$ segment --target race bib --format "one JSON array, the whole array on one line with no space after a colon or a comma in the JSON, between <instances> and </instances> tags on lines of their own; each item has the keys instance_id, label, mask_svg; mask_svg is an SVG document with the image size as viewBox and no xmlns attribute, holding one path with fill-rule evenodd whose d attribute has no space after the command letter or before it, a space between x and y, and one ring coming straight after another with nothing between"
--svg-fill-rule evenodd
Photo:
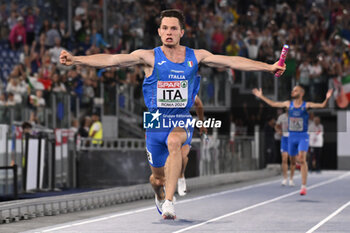
<instances>
[{"instance_id":1,"label":"race bib","mask_svg":"<svg viewBox=\"0 0 350 233\"><path fill-rule=\"evenodd\" d=\"M289 119L289 130L292 131L303 131L303 118L291 117Z\"/></svg>"},{"instance_id":2,"label":"race bib","mask_svg":"<svg viewBox=\"0 0 350 233\"><path fill-rule=\"evenodd\" d=\"M146 152L148 161L152 164L153 164L153 161L152 154L147 148L146 146Z\"/></svg>"},{"instance_id":3,"label":"race bib","mask_svg":"<svg viewBox=\"0 0 350 233\"><path fill-rule=\"evenodd\" d=\"M157 107L168 108L184 108L187 106L188 98L188 82L187 80L184 80L180 81L158 81L157 86Z\"/></svg>"}]
</instances>

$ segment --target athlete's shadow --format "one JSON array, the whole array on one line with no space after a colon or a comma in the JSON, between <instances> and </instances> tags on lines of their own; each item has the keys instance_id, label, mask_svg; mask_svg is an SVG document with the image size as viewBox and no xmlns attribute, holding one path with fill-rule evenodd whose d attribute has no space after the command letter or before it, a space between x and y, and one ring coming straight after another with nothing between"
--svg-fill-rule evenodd
<instances>
[{"instance_id":1,"label":"athlete's shadow","mask_svg":"<svg viewBox=\"0 0 350 233\"><path fill-rule=\"evenodd\" d=\"M153 222L153 224L160 224L164 225L164 224L177 226L182 225L193 225L198 224L204 222L203 220L184 219L168 220L161 219L157 222Z\"/></svg>"},{"instance_id":2,"label":"athlete's shadow","mask_svg":"<svg viewBox=\"0 0 350 233\"><path fill-rule=\"evenodd\" d=\"M296 201L299 201L297 202L311 203L319 203L322 201L315 200L301 199Z\"/></svg>"}]
</instances>

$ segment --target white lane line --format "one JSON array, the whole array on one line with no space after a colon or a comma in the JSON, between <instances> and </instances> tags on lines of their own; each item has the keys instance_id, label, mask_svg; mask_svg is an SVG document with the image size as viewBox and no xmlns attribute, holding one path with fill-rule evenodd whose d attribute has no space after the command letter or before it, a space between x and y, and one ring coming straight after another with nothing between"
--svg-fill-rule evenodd
<instances>
[{"instance_id":1,"label":"white lane line","mask_svg":"<svg viewBox=\"0 0 350 233\"><path fill-rule=\"evenodd\" d=\"M350 201L349 201L331 214L316 225L306 232L307 233L311 233L318 229L320 227L328 221L334 217L347 207L350 205Z\"/></svg>"},{"instance_id":2,"label":"white lane line","mask_svg":"<svg viewBox=\"0 0 350 233\"><path fill-rule=\"evenodd\" d=\"M48 232L55 231L75 226L91 223L105 220L124 216L138 213L143 212L150 210L154 210L156 206L151 206L153 207L149 207L136 210L132 211L129 211L122 213L110 215L107 215L103 217L91 218L89 220L81 221L73 221L75 222L69 224L59 225L55 227L43 230L42 230L36 229L36 233L38 230L41 232ZM179 201L178 200L176 204L180 204L199 200L203 199L227 194L246 190L271 184L275 183L280 182L279 178L278 180L269 181L257 184L255 184L243 187L230 190L228 190L216 193L210 194L205 195L194 198ZM33 231L28 231L31 232Z\"/></svg>"},{"instance_id":3,"label":"white lane line","mask_svg":"<svg viewBox=\"0 0 350 233\"><path fill-rule=\"evenodd\" d=\"M285 198L293 195L298 193L300 191L295 191L290 193L262 202L258 203L254 205L232 212L206 221L202 223L187 227L177 231L172 232L174 233L179 233L187 231L204 225L213 222L232 216L249 210L268 204ZM348 172L343 175L331 179L308 187L308 191L309 190L328 184L334 182L343 178L350 175L350 172Z\"/></svg>"}]
</instances>

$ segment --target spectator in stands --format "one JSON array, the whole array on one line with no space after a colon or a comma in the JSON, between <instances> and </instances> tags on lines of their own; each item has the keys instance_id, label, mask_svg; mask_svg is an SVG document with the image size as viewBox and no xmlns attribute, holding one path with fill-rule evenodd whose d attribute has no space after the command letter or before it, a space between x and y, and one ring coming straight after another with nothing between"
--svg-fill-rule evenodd
<instances>
[{"instance_id":1,"label":"spectator in stands","mask_svg":"<svg viewBox=\"0 0 350 233\"><path fill-rule=\"evenodd\" d=\"M14 95L14 99L17 105L22 103L22 97L26 92L26 88L24 87L25 86L19 85L19 79L14 77L13 76L10 80L8 86L7 84L6 92L8 93L12 93Z\"/></svg>"},{"instance_id":2,"label":"spectator in stands","mask_svg":"<svg viewBox=\"0 0 350 233\"><path fill-rule=\"evenodd\" d=\"M1 93L0 96L0 106L6 106L6 98L5 93Z\"/></svg>"},{"instance_id":3,"label":"spectator in stands","mask_svg":"<svg viewBox=\"0 0 350 233\"><path fill-rule=\"evenodd\" d=\"M37 90L36 93L36 95L31 95L30 98L30 103L32 106L34 111L32 112L32 116L30 116L34 119L38 118L37 119L39 123L43 123L44 121L44 107L46 106L46 102L44 98L43 97L43 93L41 90Z\"/></svg>"},{"instance_id":4,"label":"spectator in stands","mask_svg":"<svg viewBox=\"0 0 350 233\"><path fill-rule=\"evenodd\" d=\"M108 43L106 42L105 41L100 33L98 33L96 28L94 28L93 27L91 36L90 38L91 42L89 42L93 45L94 45L99 48L108 47L109 47Z\"/></svg>"},{"instance_id":5,"label":"spectator in stands","mask_svg":"<svg viewBox=\"0 0 350 233\"><path fill-rule=\"evenodd\" d=\"M257 35L251 31L249 31L247 32L247 36L244 40L245 45L248 51L248 56L251 60L252 59L256 60L258 57L259 50L262 43L263 42L261 38Z\"/></svg>"},{"instance_id":6,"label":"spectator in stands","mask_svg":"<svg viewBox=\"0 0 350 233\"><path fill-rule=\"evenodd\" d=\"M96 110L95 110L92 115L92 124L89 131L89 137L93 139L92 142L93 145L100 145L102 144L103 134L103 129L102 124L100 121L99 112Z\"/></svg>"},{"instance_id":7,"label":"spectator in stands","mask_svg":"<svg viewBox=\"0 0 350 233\"><path fill-rule=\"evenodd\" d=\"M52 48L55 44L55 38L60 38L60 36L57 26L57 22L53 22L50 29L47 31L46 35L46 39L45 44L48 48Z\"/></svg>"},{"instance_id":8,"label":"spectator in stands","mask_svg":"<svg viewBox=\"0 0 350 233\"><path fill-rule=\"evenodd\" d=\"M122 31L120 28L119 24L114 24L108 31L108 32L110 39L111 46L115 49L115 52L119 52L121 48L120 49L121 45Z\"/></svg>"},{"instance_id":9,"label":"spectator in stands","mask_svg":"<svg viewBox=\"0 0 350 233\"><path fill-rule=\"evenodd\" d=\"M43 92L41 90L37 90L36 93L36 95L31 95L30 98L30 102L33 106L33 107L37 108L41 108L45 106L46 104L45 99L43 97Z\"/></svg>"},{"instance_id":10,"label":"spectator in stands","mask_svg":"<svg viewBox=\"0 0 350 233\"><path fill-rule=\"evenodd\" d=\"M6 106L15 106L17 104L15 100L14 95L12 92L9 92L7 98Z\"/></svg>"},{"instance_id":11,"label":"spectator in stands","mask_svg":"<svg viewBox=\"0 0 350 233\"><path fill-rule=\"evenodd\" d=\"M323 93L321 92L322 78L322 67L319 61L320 60L314 59L310 66L310 77L312 80L311 93L311 97L312 101L314 101L321 102L322 100L320 93Z\"/></svg>"},{"instance_id":12,"label":"spectator in stands","mask_svg":"<svg viewBox=\"0 0 350 233\"><path fill-rule=\"evenodd\" d=\"M12 30L17 23L18 23L18 17L19 17L17 12L15 11L17 10L12 10L9 18L7 18L7 24L9 28L10 31L12 31Z\"/></svg>"},{"instance_id":13,"label":"spectator in stands","mask_svg":"<svg viewBox=\"0 0 350 233\"><path fill-rule=\"evenodd\" d=\"M25 17L25 22L27 41L27 45L31 45L35 38L35 28L37 17L37 15L39 11L39 9L30 7L28 7L26 11L27 11ZM35 15L33 11L33 9L35 11Z\"/></svg>"},{"instance_id":14,"label":"spectator in stands","mask_svg":"<svg viewBox=\"0 0 350 233\"><path fill-rule=\"evenodd\" d=\"M78 133L80 136L81 137L85 137L83 138L89 137L89 132L91 124L91 118L89 116L85 116L82 121L81 124L80 129L79 127Z\"/></svg>"},{"instance_id":15,"label":"spectator in stands","mask_svg":"<svg viewBox=\"0 0 350 233\"><path fill-rule=\"evenodd\" d=\"M53 75L56 71L56 65L51 62L51 59L48 50L42 58L41 66L39 70L38 79L37 81L41 83L42 83L43 86L45 90L50 90L51 88L52 83L52 79L51 79Z\"/></svg>"},{"instance_id":16,"label":"spectator in stands","mask_svg":"<svg viewBox=\"0 0 350 233\"><path fill-rule=\"evenodd\" d=\"M60 37L56 37L54 41L55 41L54 48L53 46L50 50L49 48L49 53L51 57L51 62L59 66L58 63L59 65L59 56L62 50L66 49L62 47L61 44L61 39Z\"/></svg>"},{"instance_id":17,"label":"spectator in stands","mask_svg":"<svg viewBox=\"0 0 350 233\"><path fill-rule=\"evenodd\" d=\"M69 130L70 131L69 134L73 136L68 137L71 139L75 137L74 136L78 133L79 122L78 120L74 118L73 120L72 118L71 125L71 126Z\"/></svg>"},{"instance_id":18,"label":"spectator in stands","mask_svg":"<svg viewBox=\"0 0 350 233\"><path fill-rule=\"evenodd\" d=\"M9 40L11 45L12 50L17 50L21 48L27 43L26 36L26 30L24 26L24 20L22 16L19 16L17 19L17 23L12 29L9 36Z\"/></svg>"},{"instance_id":19,"label":"spectator in stands","mask_svg":"<svg viewBox=\"0 0 350 233\"><path fill-rule=\"evenodd\" d=\"M41 57L45 54L46 50L45 43L46 38L46 34L45 33L41 33L43 34L40 34L38 42L37 40L34 40L31 47L31 54L38 53L39 57L37 58L41 59Z\"/></svg>"},{"instance_id":20,"label":"spectator in stands","mask_svg":"<svg viewBox=\"0 0 350 233\"><path fill-rule=\"evenodd\" d=\"M43 22L43 23L39 31L39 35L44 34L45 34L46 37L47 32L50 30L51 26L50 21L47 19L46 18Z\"/></svg>"},{"instance_id":21,"label":"spectator in stands","mask_svg":"<svg viewBox=\"0 0 350 233\"><path fill-rule=\"evenodd\" d=\"M51 91L58 93L65 92L67 91L65 86L61 79L60 75L56 72L55 72L52 77L52 80Z\"/></svg>"},{"instance_id":22,"label":"spectator in stands","mask_svg":"<svg viewBox=\"0 0 350 233\"><path fill-rule=\"evenodd\" d=\"M310 140L310 152L308 162L308 166L311 172L312 171L320 172L321 168L321 162L322 150L324 142L323 137L324 132L324 128L322 124L321 123L320 117L316 116L314 118L313 124L309 124L309 128L308 130L310 137L309 142Z\"/></svg>"},{"instance_id":23,"label":"spectator in stands","mask_svg":"<svg viewBox=\"0 0 350 233\"><path fill-rule=\"evenodd\" d=\"M239 52L240 48L238 44L235 39L231 38L229 44L226 46L225 51L226 55L235 56L237 56Z\"/></svg>"},{"instance_id":24,"label":"spectator in stands","mask_svg":"<svg viewBox=\"0 0 350 233\"><path fill-rule=\"evenodd\" d=\"M84 79L83 93L82 96L82 107L86 108L92 106L93 102L93 99L95 95L94 88L92 86L92 79L88 77Z\"/></svg>"},{"instance_id":25,"label":"spectator in stands","mask_svg":"<svg viewBox=\"0 0 350 233\"><path fill-rule=\"evenodd\" d=\"M225 39L225 37L222 29L221 26L218 26L216 27L211 39L212 39L212 49L213 53L219 54L223 54L223 46Z\"/></svg>"},{"instance_id":26,"label":"spectator in stands","mask_svg":"<svg viewBox=\"0 0 350 233\"><path fill-rule=\"evenodd\" d=\"M310 63L309 58L305 57L302 63L298 68L299 78L299 84L303 86L305 90L305 97L303 97L307 100L309 100L310 94L309 96L310 86L310 82L311 84L310 77L310 73L311 67Z\"/></svg>"},{"instance_id":27,"label":"spectator in stands","mask_svg":"<svg viewBox=\"0 0 350 233\"><path fill-rule=\"evenodd\" d=\"M61 43L63 47L68 48L70 40L70 35L68 30L67 30L65 21L61 21L59 24L59 26L58 31L61 39Z\"/></svg>"}]
</instances>

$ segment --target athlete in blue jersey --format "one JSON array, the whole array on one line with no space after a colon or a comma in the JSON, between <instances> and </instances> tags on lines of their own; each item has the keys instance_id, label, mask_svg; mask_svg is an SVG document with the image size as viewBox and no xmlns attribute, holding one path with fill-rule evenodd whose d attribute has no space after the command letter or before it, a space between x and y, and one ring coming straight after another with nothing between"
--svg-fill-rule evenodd
<instances>
[{"instance_id":1,"label":"athlete in blue jersey","mask_svg":"<svg viewBox=\"0 0 350 233\"><path fill-rule=\"evenodd\" d=\"M281 134L281 141L280 150L282 158L282 164L281 164L283 179L281 184L283 186L287 185L288 169L288 157L289 157L290 163L290 173L289 186L294 186L294 182L293 180L295 168L296 161L296 157L294 156L290 156L288 154L288 139L289 135L288 124L288 110L287 108L286 113L281 114L278 118L275 126L275 130L280 136Z\"/></svg>"},{"instance_id":2,"label":"athlete in blue jersey","mask_svg":"<svg viewBox=\"0 0 350 233\"><path fill-rule=\"evenodd\" d=\"M87 56L74 56L66 51L62 51L60 55L60 62L65 65L85 65L97 67L107 67L114 66L123 67L132 66L140 64L144 66L145 77L143 87L145 102L150 112L153 113L154 120L169 113L172 115L177 114L183 119L190 119L188 110L193 103L193 92L196 87L195 83L197 70L199 64L204 64L211 67L224 68L229 68L246 71L263 71L282 74L285 69L285 65L282 67L277 64L269 64L252 60L237 56L229 56L215 55L205 50L198 49L194 50L180 45L180 40L184 33L184 16L182 12L178 10L166 10L161 13L158 31L162 44L160 47L150 50L137 50L129 54L98 54ZM150 182L156 194L156 204L159 211L165 219L174 219L176 216L173 202L173 198L177 182L181 172L183 158L181 152L182 147L189 144L192 136L191 130L185 127L177 126L172 128L164 134L164 128L158 132L150 130L146 132L146 141L149 158L155 155L151 150L161 151L161 156L156 156L150 161L152 173L150 177Z\"/></svg>"},{"instance_id":3,"label":"athlete in blue jersey","mask_svg":"<svg viewBox=\"0 0 350 233\"><path fill-rule=\"evenodd\" d=\"M253 89L252 91L254 95L261 99L269 105L273 107L282 108L288 108L288 129L289 133L288 144L288 154L291 156L298 156L298 160L300 164L301 168L302 183L300 193L300 195L306 195L306 188L308 168L306 162L306 158L309 145L309 137L307 132L308 128L308 116L307 109L312 108L324 108L326 105L333 92L332 88L328 91L326 95L326 99L321 103L307 102L303 101L303 97L305 93L303 87L298 85L293 88L291 95L292 101L288 101L280 102L273 101L264 96L261 89Z\"/></svg>"}]
</instances>

